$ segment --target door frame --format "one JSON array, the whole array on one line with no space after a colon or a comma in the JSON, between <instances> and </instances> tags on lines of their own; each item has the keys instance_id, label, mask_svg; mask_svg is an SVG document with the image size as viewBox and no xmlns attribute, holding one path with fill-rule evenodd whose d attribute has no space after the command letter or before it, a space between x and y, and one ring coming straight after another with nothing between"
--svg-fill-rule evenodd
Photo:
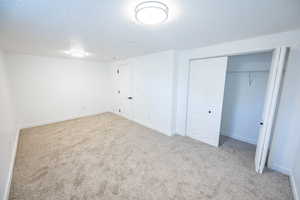
<instances>
[{"instance_id":1,"label":"door frame","mask_svg":"<svg viewBox=\"0 0 300 200\"><path fill-rule=\"evenodd\" d=\"M187 96L186 94L185 124L185 131L184 136L188 136L188 129L187 131L188 123L188 116L189 110L188 112L189 107L190 93L189 95L190 79L191 65L192 61L197 60L213 58L222 57L226 57L241 55L253 54L254 53L272 52L272 59L273 61L273 56L275 56L276 51L281 51L281 49L283 49L288 52L289 47L285 46L280 46L282 47L272 48L265 48L253 50L247 50L239 51L235 53L223 54L218 54L214 56L194 57L190 57L188 60L188 75L186 91ZM272 116L269 116L268 119L269 121L264 122L264 124L269 124L270 120L273 124L274 119L276 116L276 111L278 104L279 99L278 94L274 96L272 94L272 101L270 102L276 106L272 106L272 112L273 112ZM275 84L274 86L274 84L267 88L267 90L274 90L275 87L281 87L282 85L282 81L281 79L279 86ZM268 149L264 149L264 156L266 156L268 152ZM283 60L278 62L286 62L286 55ZM279 66L281 65L275 65L276 72ZM259 173L262 173L262 169L256 171ZM265 137L263 143L266 144ZM271 91L266 91L266 95L269 92ZM270 141L272 138L271 136Z\"/></svg>"},{"instance_id":2,"label":"door frame","mask_svg":"<svg viewBox=\"0 0 300 200\"><path fill-rule=\"evenodd\" d=\"M115 71L119 71L117 75L115 81L114 79L115 85L113 86L118 87L113 89L117 89L121 91L121 93L123 92L120 88L120 82L122 78L122 68L127 67L129 76L129 80L128 84L129 88L129 93L127 98L125 98L122 95L120 98L119 94L116 95L114 101L118 103L114 105L119 105L116 107L118 107L124 103L125 99L126 99L126 103L128 107L129 113L126 114L122 111L121 113L117 111L120 108L116 108L113 110L117 113L116 114L124 117L128 119L133 120L134 116L133 118L134 113L133 110L133 105L132 98L131 100L127 99L129 96L132 97L133 93L132 89L132 78L133 76L131 63L127 60L123 61L119 61L115 63L114 71L113 73L115 73Z\"/></svg>"}]
</instances>

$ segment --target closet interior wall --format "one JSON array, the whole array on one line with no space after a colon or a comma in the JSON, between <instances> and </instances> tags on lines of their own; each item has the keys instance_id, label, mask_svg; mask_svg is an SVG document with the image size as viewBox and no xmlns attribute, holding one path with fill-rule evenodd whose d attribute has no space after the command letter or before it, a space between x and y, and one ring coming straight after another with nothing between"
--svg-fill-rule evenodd
<instances>
[{"instance_id":1,"label":"closet interior wall","mask_svg":"<svg viewBox=\"0 0 300 200\"><path fill-rule=\"evenodd\" d=\"M255 145L257 141L260 127L259 123L261 119L264 104L264 100L267 86L268 78L272 57L272 52L265 52L254 54L233 56L229 57L226 78L221 127L221 135L227 136L235 139Z\"/></svg>"}]
</instances>

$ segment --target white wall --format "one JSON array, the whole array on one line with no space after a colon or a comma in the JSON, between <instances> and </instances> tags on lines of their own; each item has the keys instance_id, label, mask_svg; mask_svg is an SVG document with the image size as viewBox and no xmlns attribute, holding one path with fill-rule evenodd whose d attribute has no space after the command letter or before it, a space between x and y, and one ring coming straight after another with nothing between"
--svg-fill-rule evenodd
<instances>
[{"instance_id":1,"label":"white wall","mask_svg":"<svg viewBox=\"0 0 300 200\"><path fill-rule=\"evenodd\" d=\"M17 139L17 129L16 125L12 99L11 96L11 92L9 82L7 78L6 65L4 58L4 54L0 50L0 139L0 195L0 199L6 199L8 194L9 187L11 174L14 160L14 156L15 152L14 152Z\"/></svg>"},{"instance_id":2,"label":"white wall","mask_svg":"<svg viewBox=\"0 0 300 200\"><path fill-rule=\"evenodd\" d=\"M7 54L8 73L11 83L12 94L16 102L17 121L21 127L27 127L103 112L115 109L111 96L113 91L111 87L111 70L106 63L89 62L77 60L21 55ZM195 49L175 52L171 51L158 53L134 58L127 60L132 63L133 73L133 94L135 102L133 113L133 120L171 136L174 129L174 120L176 120L175 133L185 135L186 100L189 60L195 58L237 54L241 52L258 51L283 46L300 46L300 30L226 43ZM296 139L299 126L295 119L300 119L299 110L295 109L299 104L299 93L300 89L299 76L299 65L296 61L291 59L288 64L281 98L279 107L274 139L271 146L270 162L272 167L285 172L291 172L293 161L296 155ZM2 116L2 106L5 111L10 117L12 112L8 105L11 101L8 94L4 73L0 72L1 101L0 106ZM2 125L2 121L8 126L7 130L14 129L12 117L0 118ZM293 173L298 177L297 161ZM10 146L1 146L1 153ZM9 159L10 155L6 158L4 153L4 159ZM292 56L296 59L300 56ZM3 131L4 135L8 131ZM14 141L9 139L6 141Z\"/></svg>"},{"instance_id":3,"label":"white wall","mask_svg":"<svg viewBox=\"0 0 300 200\"><path fill-rule=\"evenodd\" d=\"M259 54L255 54L235 56L229 57L226 78L224 98L222 115L221 134L246 142L253 144L257 143L258 136L260 127L259 123L261 119L269 73L272 57L272 53L263 53Z\"/></svg>"},{"instance_id":4,"label":"white wall","mask_svg":"<svg viewBox=\"0 0 300 200\"><path fill-rule=\"evenodd\" d=\"M132 120L168 135L172 135L173 127L173 96L174 88L173 90L174 82L174 68L175 56L174 51L167 51L129 59L125 61L113 63L113 68L120 67L122 62L127 62L131 67L132 80L131 89L133 98L132 105ZM117 113L118 107L112 109ZM120 103L115 102L115 106L116 106Z\"/></svg>"},{"instance_id":5,"label":"white wall","mask_svg":"<svg viewBox=\"0 0 300 200\"><path fill-rule=\"evenodd\" d=\"M16 101L17 122L21 128L28 127L50 123L108 111L110 85L108 79L109 73L107 64L103 63L82 61L82 60L55 58L16 54L7 54L8 73L12 86L13 96Z\"/></svg>"},{"instance_id":6,"label":"white wall","mask_svg":"<svg viewBox=\"0 0 300 200\"><path fill-rule=\"evenodd\" d=\"M225 55L236 55L241 53L239 52L252 52L265 50L282 46L295 46L300 45L300 30L275 34L255 38L220 44L202 48L182 51L178 52L178 68L177 79L178 79L177 96L176 129L177 134L185 135L186 113L187 101L186 103L189 61L194 58L198 58L211 57ZM283 130L276 132L280 137L281 140L273 140L272 149L279 146L279 154L278 152L271 154L275 162L272 163L271 167L275 169L274 163L282 169L290 170L291 166L290 164L292 159L289 154L295 150L293 146L294 142L289 130ZM296 93L292 88L295 87L295 79L286 78L284 81L289 85L290 89ZM284 110L279 110L278 115L285 116L287 112ZM290 73L296 76L295 71L288 68L286 74ZM288 123L288 120L278 121L276 123ZM282 98L288 99L290 97L287 96ZM280 147L283 142L285 145ZM282 102L278 107L282 106Z\"/></svg>"}]
</instances>

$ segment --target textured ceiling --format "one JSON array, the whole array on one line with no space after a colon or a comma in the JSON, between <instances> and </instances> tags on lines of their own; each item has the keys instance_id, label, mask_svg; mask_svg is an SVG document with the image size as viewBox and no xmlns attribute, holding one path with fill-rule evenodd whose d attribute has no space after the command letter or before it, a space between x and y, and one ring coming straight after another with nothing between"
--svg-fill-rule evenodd
<instances>
[{"instance_id":1,"label":"textured ceiling","mask_svg":"<svg viewBox=\"0 0 300 200\"><path fill-rule=\"evenodd\" d=\"M82 47L93 54L88 59L108 61L108 60L131 57L164 50L194 48L222 42L236 40L300 28L300 0L294 0L200 0L160 0L169 6L170 16L167 23L156 26L148 26L136 24L132 17L134 7L141 0L0 0L0 48L7 51L37 55L56 56L66 56L61 52L75 46Z\"/></svg>"}]
</instances>

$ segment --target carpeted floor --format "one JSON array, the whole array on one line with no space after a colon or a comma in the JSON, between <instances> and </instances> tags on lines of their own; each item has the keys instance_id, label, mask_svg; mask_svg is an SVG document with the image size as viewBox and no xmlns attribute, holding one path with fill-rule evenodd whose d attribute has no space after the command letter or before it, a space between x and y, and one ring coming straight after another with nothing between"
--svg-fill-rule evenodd
<instances>
[{"instance_id":1,"label":"carpeted floor","mask_svg":"<svg viewBox=\"0 0 300 200\"><path fill-rule=\"evenodd\" d=\"M272 171L267 171L262 175L256 174L254 170L254 146L227 138L221 148L215 148L189 138L179 136L169 137L110 113L106 113L98 115L23 130L21 132L10 195L10 199L27 200L73 200L92 199L169 200L195 200L281 200L292 199L288 177Z\"/></svg>"}]
</instances>

